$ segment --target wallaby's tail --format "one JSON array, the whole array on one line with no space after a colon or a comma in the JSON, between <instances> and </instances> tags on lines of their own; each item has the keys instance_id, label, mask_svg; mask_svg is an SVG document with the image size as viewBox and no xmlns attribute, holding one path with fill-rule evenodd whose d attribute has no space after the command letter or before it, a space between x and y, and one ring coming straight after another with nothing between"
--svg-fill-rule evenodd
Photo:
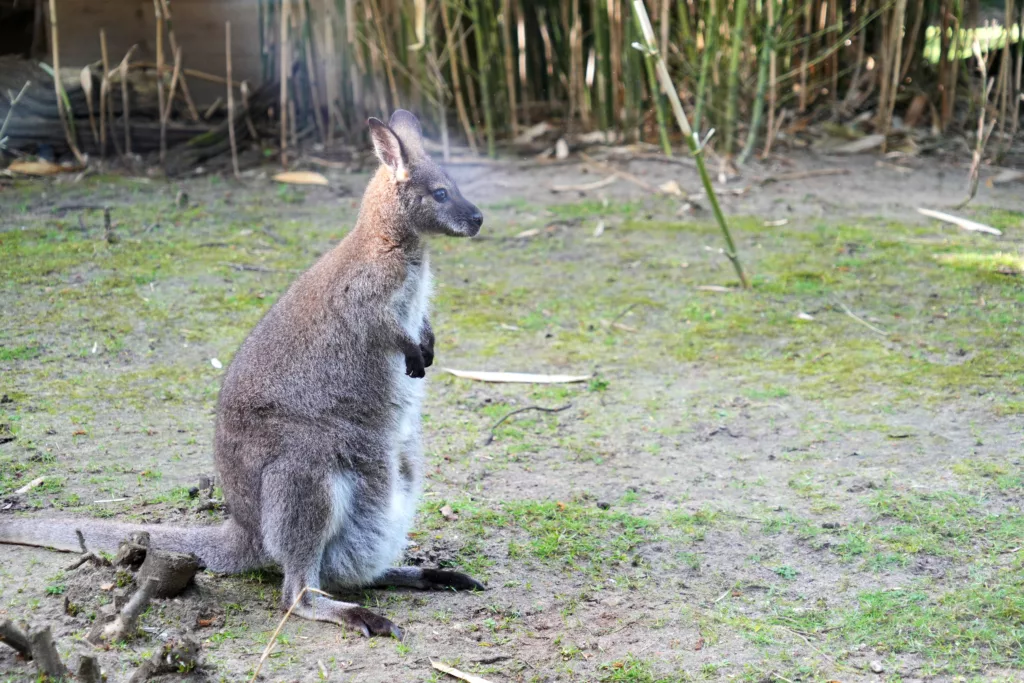
<instances>
[{"instance_id":1,"label":"wallaby's tail","mask_svg":"<svg viewBox=\"0 0 1024 683\"><path fill-rule=\"evenodd\" d=\"M89 519L25 518L0 517L0 543L25 545L72 552L81 551L76 531L81 531L88 549L116 552L120 543L132 532L145 531L150 534L151 548L195 554L203 566L213 571L225 573L236 573L266 565L259 542L231 520L214 526L180 527L165 525L130 524Z\"/></svg>"}]
</instances>

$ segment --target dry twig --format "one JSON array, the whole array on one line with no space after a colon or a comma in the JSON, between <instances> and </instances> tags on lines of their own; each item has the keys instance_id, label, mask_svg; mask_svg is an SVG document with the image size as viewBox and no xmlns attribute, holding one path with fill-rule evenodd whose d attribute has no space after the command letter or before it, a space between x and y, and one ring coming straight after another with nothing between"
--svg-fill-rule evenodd
<instances>
[{"instance_id":1,"label":"dry twig","mask_svg":"<svg viewBox=\"0 0 1024 683\"><path fill-rule=\"evenodd\" d=\"M306 592L316 593L330 598L330 594L306 585L299 593L281 620L268 642L261 656L250 683L256 680L264 663L269 657L273 649L277 642L277 637L295 608L304 596Z\"/></svg>"},{"instance_id":2,"label":"dry twig","mask_svg":"<svg viewBox=\"0 0 1024 683\"><path fill-rule=\"evenodd\" d=\"M126 639L132 636L136 629L138 618L146 608L159 585L159 580L155 578L149 578L132 596L121 612L106 622L98 622L85 639L95 645L105 641L113 642Z\"/></svg>"},{"instance_id":3,"label":"dry twig","mask_svg":"<svg viewBox=\"0 0 1024 683\"><path fill-rule=\"evenodd\" d=\"M533 405L514 410L508 413L501 418L490 428L488 437L485 440L482 445L486 446L493 442L495 435L495 430L507 420L515 415L525 412L534 410L549 413L556 413L564 411L572 407L571 403L557 408L549 408Z\"/></svg>"}]
</instances>

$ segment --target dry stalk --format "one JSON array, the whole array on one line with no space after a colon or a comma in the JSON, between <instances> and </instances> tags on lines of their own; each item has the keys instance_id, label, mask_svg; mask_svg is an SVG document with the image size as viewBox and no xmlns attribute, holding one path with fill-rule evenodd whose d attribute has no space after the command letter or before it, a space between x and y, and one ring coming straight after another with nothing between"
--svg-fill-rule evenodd
<instances>
[{"instance_id":1,"label":"dry stalk","mask_svg":"<svg viewBox=\"0 0 1024 683\"><path fill-rule=\"evenodd\" d=\"M277 641L277 637L295 608L304 596L307 591L331 598L330 594L306 585L299 593L281 620L268 642L261 656L250 683L256 681L263 665L270 655Z\"/></svg>"},{"instance_id":2,"label":"dry stalk","mask_svg":"<svg viewBox=\"0 0 1024 683\"><path fill-rule=\"evenodd\" d=\"M280 87L279 104L280 130L280 160L283 167L287 168L287 143L289 102L288 81L291 69L290 62L290 52L288 40L289 16L291 0L281 0L280 21L279 52L278 56L280 69L279 74Z\"/></svg>"},{"instance_id":3,"label":"dry stalk","mask_svg":"<svg viewBox=\"0 0 1024 683\"><path fill-rule=\"evenodd\" d=\"M443 27L445 34L446 49L449 59L449 67L451 74L453 91L457 112L469 145L474 155L479 153L477 144L463 98L459 68L458 56L455 47L453 31L448 14L447 3L442 2L440 9Z\"/></svg>"},{"instance_id":4,"label":"dry stalk","mask_svg":"<svg viewBox=\"0 0 1024 683\"><path fill-rule=\"evenodd\" d=\"M226 72L228 84L226 88L227 93L228 125L229 137L231 152L233 173L236 178L240 177L238 161L237 145L235 129L235 113L233 87L230 84L232 80L232 54L231 21L225 21L225 30Z\"/></svg>"},{"instance_id":5,"label":"dry stalk","mask_svg":"<svg viewBox=\"0 0 1024 683\"><path fill-rule=\"evenodd\" d=\"M166 156L166 137L167 119L164 114L166 108L163 78L165 63L163 44L164 24L164 19L158 0L153 0L153 5L156 27L156 58L157 62L156 73L156 82L158 98L158 105L160 116L159 161L163 163Z\"/></svg>"},{"instance_id":6,"label":"dry stalk","mask_svg":"<svg viewBox=\"0 0 1024 683\"><path fill-rule=\"evenodd\" d=\"M179 46L176 39L173 27L173 21L168 0L159 0L160 2L162 15L166 24L168 36L171 48L176 54L179 50ZM187 69L186 71L182 72L180 87L181 85L182 95L186 102L189 114L193 121L199 122L199 114L191 95L184 74L188 73Z\"/></svg>"},{"instance_id":7,"label":"dry stalk","mask_svg":"<svg viewBox=\"0 0 1024 683\"><path fill-rule=\"evenodd\" d=\"M162 118L165 120L169 119L170 114L173 107L173 103L181 72L182 53L179 47L174 54L174 63L171 80L168 91L168 95L166 103L166 107L162 113Z\"/></svg>"},{"instance_id":8,"label":"dry stalk","mask_svg":"<svg viewBox=\"0 0 1024 683\"><path fill-rule=\"evenodd\" d=\"M77 146L69 117L73 117L73 112L66 110L65 94L60 73L59 48L59 36L56 0L49 0L49 10L51 25L51 49L55 95L56 95L58 112L69 147L79 164L85 165L86 159Z\"/></svg>"},{"instance_id":9,"label":"dry stalk","mask_svg":"<svg viewBox=\"0 0 1024 683\"><path fill-rule=\"evenodd\" d=\"M980 165L986 145L991 134L995 127L995 122L986 126L986 118L989 97L992 91L995 80L988 77L986 60L981 52L979 43L976 39L971 46L981 75L982 87L982 96L979 105L979 114L975 148L972 154L972 161L968 178L968 192L966 198L954 208L961 209L976 196L979 181Z\"/></svg>"},{"instance_id":10,"label":"dry stalk","mask_svg":"<svg viewBox=\"0 0 1024 683\"><path fill-rule=\"evenodd\" d=\"M12 96L12 93L9 93L10 105L2 125L0 125L0 150L4 149L5 139L5 134L13 115L13 111L28 89L31 85L31 81L27 81L20 90L17 96Z\"/></svg>"}]
</instances>

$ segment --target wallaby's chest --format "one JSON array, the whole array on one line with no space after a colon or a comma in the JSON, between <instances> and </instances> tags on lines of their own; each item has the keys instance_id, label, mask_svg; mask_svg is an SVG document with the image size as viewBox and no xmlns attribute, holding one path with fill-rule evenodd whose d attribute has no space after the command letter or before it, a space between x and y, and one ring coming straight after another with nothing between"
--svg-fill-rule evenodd
<instances>
[{"instance_id":1,"label":"wallaby's chest","mask_svg":"<svg viewBox=\"0 0 1024 683\"><path fill-rule=\"evenodd\" d=\"M429 311L429 303L432 292L432 284L431 273L428 259L425 254L419 263L411 263L407 266L406 277L402 285L396 293L392 303L396 316L405 330L414 340L418 340L423 323Z\"/></svg>"}]
</instances>

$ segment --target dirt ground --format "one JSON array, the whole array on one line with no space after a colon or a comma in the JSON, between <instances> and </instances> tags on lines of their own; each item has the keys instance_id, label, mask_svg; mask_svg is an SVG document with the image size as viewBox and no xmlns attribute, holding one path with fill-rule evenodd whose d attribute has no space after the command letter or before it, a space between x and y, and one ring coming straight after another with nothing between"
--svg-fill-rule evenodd
<instances>
[{"instance_id":1,"label":"dirt ground","mask_svg":"<svg viewBox=\"0 0 1024 683\"><path fill-rule=\"evenodd\" d=\"M1002 229L1002 237L966 232L917 215L915 207L946 210L963 196L966 167L922 158L904 161L806 156L753 168L724 186L722 200L755 287L740 292L692 168L660 161L607 161L655 187L673 179L691 197L659 196L624 178L595 191L552 192L554 186L592 183L608 174L576 162L554 165L512 162L451 167L465 195L485 210L485 230L475 240L434 239L436 352L424 422L430 472L407 562L458 568L486 581L486 592L461 594L370 591L347 595L405 627L406 641L361 638L332 625L289 620L259 678L270 681L442 681L430 658L495 681L843 681L1020 681L1024 676L1024 278L1024 183L982 184L978 197L960 214ZM223 516L188 493L211 468L213 407L222 371L246 333L293 278L346 233L353 221L367 173L334 174L327 189L275 185L263 169L239 182L213 176L179 181L111 176L0 184L0 513L114 517L123 520L212 523ZM203 573L180 598L154 602L136 639L97 653L109 681L123 681L168 638L192 630L202 643L202 666L164 680L248 681L278 623L279 575L261 572L227 577ZM132 592L132 577L88 566L67 572L73 555L0 546L0 618L51 626L66 662L87 648L81 638L114 590ZM581 374L592 379L569 385L498 385L455 379L444 368ZM34 680L34 669L0 646L0 681ZM112 205L114 242L107 240L100 212L73 205ZM565 411L519 413L491 430L504 415L529 405ZM13 492L41 475L45 483L20 496Z\"/></svg>"}]
</instances>

